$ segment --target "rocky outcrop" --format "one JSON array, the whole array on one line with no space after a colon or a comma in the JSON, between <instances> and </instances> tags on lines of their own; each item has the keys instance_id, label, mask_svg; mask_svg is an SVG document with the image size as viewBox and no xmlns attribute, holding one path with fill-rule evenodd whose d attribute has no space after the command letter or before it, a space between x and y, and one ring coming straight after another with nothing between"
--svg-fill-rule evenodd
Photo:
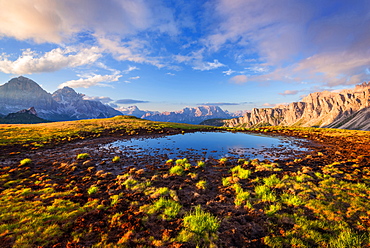
<instances>
[{"instance_id":1,"label":"rocky outcrop","mask_svg":"<svg viewBox=\"0 0 370 248\"><path fill-rule=\"evenodd\" d=\"M11 79L8 83L0 86L0 114L5 115L17 112L23 109L27 109L33 107L37 110L38 116L44 119L53 121L72 120L94 118L113 117L122 113L112 108L97 101L84 100L82 94L78 94L72 89L68 87L58 90L53 94L51 94L42 89L37 83L25 77L21 76L21 77Z\"/></svg>"},{"instance_id":2,"label":"rocky outcrop","mask_svg":"<svg viewBox=\"0 0 370 248\"><path fill-rule=\"evenodd\" d=\"M15 113L10 113L6 116L0 118L0 123L7 124L31 124L49 122L39 117L38 117L36 111L34 107L30 107L32 108L21 110Z\"/></svg>"},{"instance_id":3,"label":"rocky outcrop","mask_svg":"<svg viewBox=\"0 0 370 248\"><path fill-rule=\"evenodd\" d=\"M198 106L200 107L191 108L187 107L179 111L171 112L154 113L149 113L145 114L142 118L154 121L158 121L173 122L181 123L198 124L207 119L220 118L231 118L230 114L227 113L217 106Z\"/></svg>"},{"instance_id":4,"label":"rocky outcrop","mask_svg":"<svg viewBox=\"0 0 370 248\"><path fill-rule=\"evenodd\" d=\"M264 125L304 126L307 127L323 127L370 130L370 120L369 116L370 98L370 83L364 83L350 90L344 90L340 92L330 92L328 91L312 93L307 96L300 102L294 102L288 105L271 108L254 109L250 112L239 118L230 119L225 121L225 126L232 127L240 126L245 127L250 127Z\"/></svg>"}]
</instances>

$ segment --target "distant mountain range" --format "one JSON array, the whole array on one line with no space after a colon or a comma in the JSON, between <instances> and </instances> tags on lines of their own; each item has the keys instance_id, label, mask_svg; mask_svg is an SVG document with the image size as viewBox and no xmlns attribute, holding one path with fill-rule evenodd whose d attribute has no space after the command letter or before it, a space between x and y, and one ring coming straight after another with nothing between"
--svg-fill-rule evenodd
<instances>
[{"instance_id":1,"label":"distant mountain range","mask_svg":"<svg viewBox=\"0 0 370 248\"><path fill-rule=\"evenodd\" d=\"M199 124L205 120L214 119L229 119L235 117L239 117L243 115L247 111L239 111L235 113L230 113L227 111L222 110L219 106L213 106L203 105L205 106L193 107L188 107L181 109L183 110L169 112L147 111L140 110L137 106L130 106L126 108L121 108L120 111L125 115L133 115L137 117L149 120L156 121L172 122L194 124Z\"/></svg>"},{"instance_id":2,"label":"distant mountain range","mask_svg":"<svg viewBox=\"0 0 370 248\"><path fill-rule=\"evenodd\" d=\"M8 82L0 86L0 115L5 116L9 114L13 114L32 107L37 111L37 116L43 119L53 121L60 121L84 119L112 117L118 115L133 115L137 117L155 121L176 122L181 123L198 124L203 121L208 119L219 118L225 119L235 117L235 115L223 110L217 106L201 106L193 108L185 108L179 111L171 112L145 111L141 110L136 106L132 106L120 109L121 111L115 109L98 101L89 100L85 100L83 94L76 93L72 88L66 87L59 89L52 94L45 91L35 82L25 77L22 76L12 79Z\"/></svg>"},{"instance_id":3,"label":"distant mountain range","mask_svg":"<svg viewBox=\"0 0 370 248\"><path fill-rule=\"evenodd\" d=\"M58 90L52 94L48 93L44 90L35 82L25 77L21 76L21 77L11 79L8 83L0 86L0 114L5 115L34 107L37 112L39 117L47 120L54 121L74 120L92 118L99 118L112 117L118 115L122 113L114 109L97 101L86 100L82 99L84 95L76 93L73 89L66 87Z\"/></svg>"},{"instance_id":4,"label":"distant mountain range","mask_svg":"<svg viewBox=\"0 0 370 248\"><path fill-rule=\"evenodd\" d=\"M350 90L344 90L340 92L331 92L327 91L312 93L305 97L299 102L294 102L284 106L279 106L272 108L255 108L250 112L241 117L223 121L227 127L248 127L270 125L297 126L312 127L322 127L347 129L370 130L370 83L363 83Z\"/></svg>"},{"instance_id":5,"label":"distant mountain range","mask_svg":"<svg viewBox=\"0 0 370 248\"><path fill-rule=\"evenodd\" d=\"M148 120L195 124L223 125L230 127L253 127L267 125L273 125L342 128L349 129L370 130L370 83L364 83L350 90L344 90L340 92L331 92L327 91L311 93L299 102L294 102L284 106L279 106L272 108L256 108L248 112L229 113L216 106L187 107L178 111L169 112L147 111L141 110L135 105L117 110L98 101L85 100L83 94L76 93L72 88L66 87L59 89L52 94L45 91L35 82L23 76L12 79L0 87L0 123L35 123L47 121L57 121L112 117L118 115L131 115Z\"/></svg>"}]
</instances>

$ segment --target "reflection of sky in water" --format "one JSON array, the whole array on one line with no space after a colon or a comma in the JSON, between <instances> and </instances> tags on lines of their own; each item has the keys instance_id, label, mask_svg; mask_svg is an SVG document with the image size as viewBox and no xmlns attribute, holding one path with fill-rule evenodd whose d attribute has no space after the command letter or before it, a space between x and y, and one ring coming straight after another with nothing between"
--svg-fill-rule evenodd
<instances>
[{"instance_id":1,"label":"reflection of sky in water","mask_svg":"<svg viewBox=\"0 0 370 248\"><path fill-rule=\"evenodd\" d=\"M120 140L107 145L106 147L114 147L120 150L136 152L136 155L144 155L167 154L169 158L183 157L184 153L189 154L198 155L205 158L213 158L218 159L222 157L239 156L245 156L251 158L264 158L264 156L260 154L255 154L259 150L272 148L287 149L294 151L300 151L304 150L293 143L294 139L290 138L276 137L261 135L241 133L223 132L197 132L195 133L190 133L159 137L160 138L134 138L127 140Z\"/></svg>"}]
</instances>

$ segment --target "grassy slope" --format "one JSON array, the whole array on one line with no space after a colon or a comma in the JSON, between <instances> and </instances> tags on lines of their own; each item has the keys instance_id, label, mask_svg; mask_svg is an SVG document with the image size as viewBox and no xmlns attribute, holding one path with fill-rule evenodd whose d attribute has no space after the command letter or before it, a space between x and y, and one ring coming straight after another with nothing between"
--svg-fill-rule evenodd
<instances>
[{"instance_id":1,"label":"grassy slope","mask_svg":"<svg viewBox=\"0 0 370 248\"><path fill-rule=\"evenodd\" d=\"M201 129L214 129L211 127L194 125L160 122L155 122L141 119L129 116L115 116L117 117L102 119L93 119L74 121L58 122L34 124L0 124L0 146L19 144L24 144L33 142L40 143L38 145L47 144L51 142L65 141L69 141L78 139L82 139L90 137L99 137L102 135L117 133L129 135L137 135L139 130L146 130L147 133L154 132L167 128L174 129L190 130Z\"/></svg>"}]
</instances>

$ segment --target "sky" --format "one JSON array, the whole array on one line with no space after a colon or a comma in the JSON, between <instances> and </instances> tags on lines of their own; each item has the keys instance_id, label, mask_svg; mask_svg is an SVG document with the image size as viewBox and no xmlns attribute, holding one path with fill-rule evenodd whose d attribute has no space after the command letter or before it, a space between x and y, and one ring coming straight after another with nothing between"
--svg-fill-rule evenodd
<instances>
[{"instance_id":1,"label":"sky","mask_svg":"<svg viewBox=\"0 0 370 248\"><path fill-rule=\"evenodd\" d=\"M64 86L68 86L85 95L86 99L98 100L118 109L134 105L144 110L173 111L203 105L216 105L231 112L255 108L268 107L300 100L303 96L316 91L346 89L370 79L370 1L366 0L203 0L37 0L0 0L0 84L4 84L14 77L25 76L40 84L46 91L51 93Z\"/></svg>"}]
</instances>

